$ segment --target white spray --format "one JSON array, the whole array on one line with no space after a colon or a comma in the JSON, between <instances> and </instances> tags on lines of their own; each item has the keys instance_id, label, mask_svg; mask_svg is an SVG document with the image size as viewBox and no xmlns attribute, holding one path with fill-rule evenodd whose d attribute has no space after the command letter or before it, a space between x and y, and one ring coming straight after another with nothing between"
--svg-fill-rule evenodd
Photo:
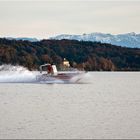
<instances>
[{"instance_id":1,"label":"white spray","mask_svg":"<svg viewBox=\"0 0 140 140\"><path fill-rule=\"evenodd\" d=\"M22 83L27 82L25 83L30 82L35 82L36 80L36 73L32 72L21 66L4 65L3 65L1 65L0 68L0 83L20 83L20 82Z\"/></svg>"}]
</instances>

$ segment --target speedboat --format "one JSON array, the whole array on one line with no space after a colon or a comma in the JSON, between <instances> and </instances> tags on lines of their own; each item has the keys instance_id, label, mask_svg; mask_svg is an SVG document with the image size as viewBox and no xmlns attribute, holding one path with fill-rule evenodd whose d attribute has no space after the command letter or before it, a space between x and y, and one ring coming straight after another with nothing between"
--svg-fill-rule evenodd
<instances>
[{"instance_id":1,"label":"speedboat","mask_svg":"<svg viewBox=\"0 0 140 140\"><path fill-rule=\"evenodd\" d=\"M37 81L44 82L53 83L58 82L69 83L73 83L77 82L82 79L86 72L84 71L73 70L65 71L59 71L58 73L56 66L57 65L52 65L48 63L47 64L41 65L40 68L40 73L41 74L37 75L36 79L37 77Z\"/></svg>"}]
</instances>

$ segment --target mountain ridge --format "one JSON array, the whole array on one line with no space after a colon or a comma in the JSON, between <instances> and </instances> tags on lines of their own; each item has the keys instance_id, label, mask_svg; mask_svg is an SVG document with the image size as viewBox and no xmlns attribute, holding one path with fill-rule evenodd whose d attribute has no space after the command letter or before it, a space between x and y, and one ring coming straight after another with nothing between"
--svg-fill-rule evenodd
<instances>
[{"instance_id":1,"label":"mountain ridge","mask_svg":"<svg viewBox=\"0 0 140 140\"><path fill-rule=\"evenodd\" d=\"M104 43L108 43L114 45L125 47L136 48L140 48L140 34L137 34L134 32L123 34L119 34L115 35L107 33L94 32L94 33L87 34L77 35L62 34L52 37L48 38L51 39L59 40L66 39L71 40L86 41L99 42Z\"/></svg>"},{"instance_id":2,"label":"mountain ridge","mask_svg":"<svg viewBox=\"0 0 140 140\"><path fill-rule=\"evenodd\" d=\"M19 41L19 40L32 42L36 42L40 41L40 40L34 37L16 37L18 38L14 37L3 37L9 40L15 40Z\"/></svg>"}]
</instances>

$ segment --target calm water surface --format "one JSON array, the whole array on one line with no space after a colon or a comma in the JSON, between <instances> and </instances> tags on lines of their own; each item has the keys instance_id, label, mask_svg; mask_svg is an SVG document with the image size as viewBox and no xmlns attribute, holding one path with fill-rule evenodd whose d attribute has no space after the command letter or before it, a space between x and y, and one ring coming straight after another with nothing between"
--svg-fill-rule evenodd
<instances>
[{"instance_id":1,"label":"calm water surface","mask_svg":"<svg viewBox=\"0 0 140 140\"><path fill-rule=\"evenodd\" d=\"M105 138L140 138L140 72L92 72L87 75L79 84L42 84L12 83L14 84L2 83L0 85L0 139L9 138L49 138L60 138Z\"/></svg>"}]
</instances>

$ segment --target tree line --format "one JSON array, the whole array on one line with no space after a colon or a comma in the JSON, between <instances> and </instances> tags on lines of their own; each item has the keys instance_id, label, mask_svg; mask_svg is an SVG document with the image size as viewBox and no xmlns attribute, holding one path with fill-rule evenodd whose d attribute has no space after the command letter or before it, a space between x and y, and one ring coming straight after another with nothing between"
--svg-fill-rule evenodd
<instances>
[{"instance_id":1,"label":"tree line","mask_svg":"<svg viewBox=\"0 0 140 140\"><path fill-rule=\"evenodd\" d=\"M59 69L60 68L61 68L63 61L65 57L70 63L72 67L77 68L82 70L83 69L90 71L139 71L140 69L140 49L136 48L128 48L104 43L96 42L79 41L73 40L42 40L37 42L33 42L18 40L20 41L13 40L9 40L4 38L0 38L0 65L4 64L21 65L28 68L30 70L34 70L39 68L39 66L45 63L55 63Z\"/></svg>"}]
</instances>

